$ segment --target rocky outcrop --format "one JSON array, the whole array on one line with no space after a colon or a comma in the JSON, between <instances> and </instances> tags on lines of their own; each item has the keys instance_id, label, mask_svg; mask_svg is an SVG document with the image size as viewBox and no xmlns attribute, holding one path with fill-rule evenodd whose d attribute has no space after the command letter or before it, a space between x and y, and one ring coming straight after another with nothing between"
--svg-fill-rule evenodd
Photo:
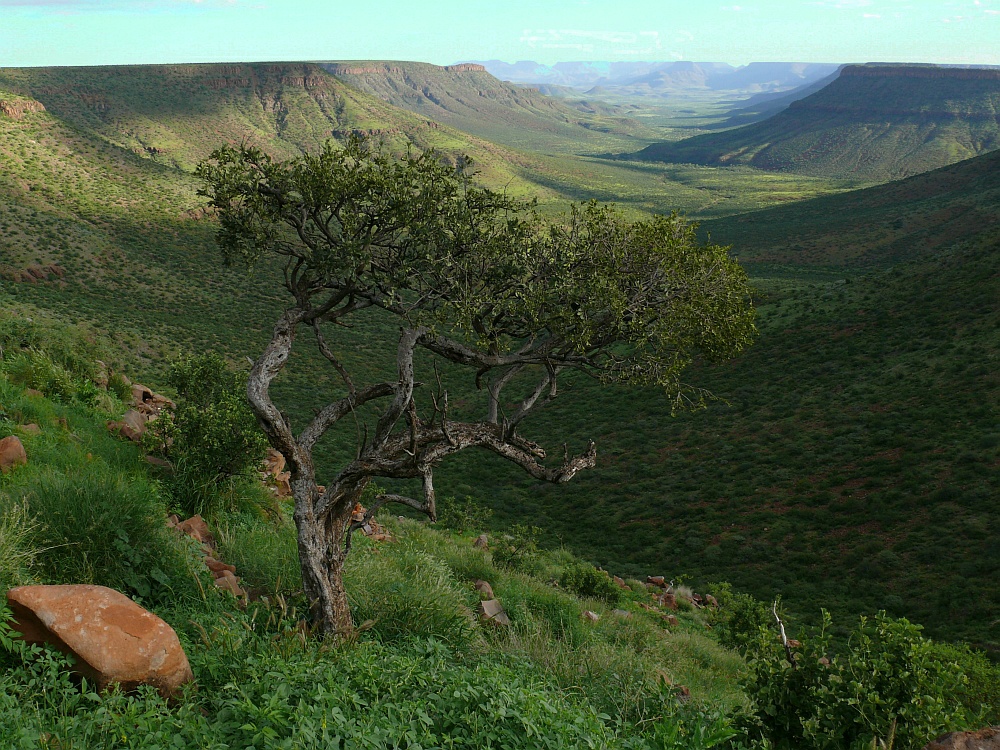
<instances>
[{"instance_id":1,"label":"rocky outcrop","mask_svg":"<svg viewBox=\"0 0 1000 750\"><path fill-rule=\"evenodd\" d=\"M927 744L923 750L1000 750L1000 727L992 727L972 732L953 732L942 736Z\"/></svg>"},{"instance_id":2,"label":"rocky outcrop","mask_svg":"<svg viewBox=\"0 0 1000 750\"><path fill-rule=\"evenodd\" d=\"M23 269L18 269L7 265L0 266L0 278L11 282L33 284L49 282L60 283L66 274L66 269L57 263L43 264L35 263Z\"/></svg>"},{"instance_id":3,"label":"rocky outcrop","mask_svg":"<svg viewBox=\"0 0 1000 750\"><path fill-rule=\"evenodd\" d=\"M157 616L147 611L123 594L102 586L80 585L29 586L12 589L6 595L14 617L13 627L29 643L48 643L74 658L74 671L92 681L102 690L116 684L126 691L150 684L166 698L175 697L182 686L194 680L187 658L173 629Z\"/></svg>"},{"instance_id":4,"label":"rocky outcrop","mask_svg":"<svg viewBox=\"0 0 1000 750\"><path fill-rule=\"evenodd\" d=\"M847 65L840 72L841 77L885 78L975 80L1000 81L1000 69L994 68L960 68L948 66L914 65L868 64L870 65Z\"/></svg>"},{"instance_id":5,"label":"rocky outcrop","mask_svg":"<svg viewBox=\"0 0 1000 750\"><path fill-rule=\"evenodd\" d=\"M132 408L124 414L121 420L108 422L108 429L113 433L118 434L134 442L140 442L148 427L148 424L156 419L165 411L174 409L176 405L173 401L141 384L132 384Z\"/></svg>"},{"instance_id":6,"label":"rocky outcrop","mask_svg":"<svg viewBox=\"0 0 1000 750\"><path fill-rule=\"evenodd\" d=\"M477 608L477 612L481 622L495 625L508 626L511 624L510 620L499 601L495 599L491 599L480 602Z\"/></svg>"},{"instance_id":7,"label":"rocky outcrop","mask_svg":"<svg viewBox=\"0 0 1000 750\"><path fill-rule=\"evenodd\" d=\"M27 465L27 456L23 445L20 439L14 435L3 438L0 442L0 472L6 474L18 465Z\"/></svg>"},{"instance_id":8,"label":"rocky outcrop","mask_svg":"<svg viewBox=\"0 0 1000 750\"><path fill-rule=\"evenodd\" d=\"M19 99L0 99L0 114L15 120L22 120L26 114L45 111L44 105L40 102L35 100L17 98Z\"/></svg>"},{"instance_id":9,"label":"rocky outcrop","mask_svg":"<svg viewBox=\"0 0 1000 750\"><path fill-rule=\"evenodd\" d=\"M482 64L468 63L461 63L453 65L444 66L444 71L451 73L477 72L488 73L487 69Z\"/></svg>"}]
</instances>

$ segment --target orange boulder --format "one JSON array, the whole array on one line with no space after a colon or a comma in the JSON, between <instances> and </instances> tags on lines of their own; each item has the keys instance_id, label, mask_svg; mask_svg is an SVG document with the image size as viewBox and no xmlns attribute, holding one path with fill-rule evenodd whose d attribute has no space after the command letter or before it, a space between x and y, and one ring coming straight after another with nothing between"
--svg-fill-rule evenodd
<instances>
[{"instance_id":1,"label":"orange boulder","mask_svg":"<svg viewBox=\"0 0 1000 750\"><path fill-rule=\"evenodd\" d=\"M116 683L126 691L150 684L166 698L175 697L181 686L194 680L187 658L173 629L157 616L147 611L123 594L105 587L89 585L20 586L7 592L7 598L14 617L14 627L28 643L48 643L73 657L75 671L95 683L102 690Z\"/></svg>"}]
</instances>

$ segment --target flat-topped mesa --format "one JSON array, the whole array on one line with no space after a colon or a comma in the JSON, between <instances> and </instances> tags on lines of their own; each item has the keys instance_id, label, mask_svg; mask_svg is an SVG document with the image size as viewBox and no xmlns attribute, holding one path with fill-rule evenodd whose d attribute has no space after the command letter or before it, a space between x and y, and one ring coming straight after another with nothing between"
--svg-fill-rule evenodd
<instances>
[{"instance_id":1,"label":"flat-topped mesa","mask_svg":"<svg viewBox=\"0 0 1000 750\"><path fill-rule=\"evenodd\" d=\"M1000 67L980 68L972 68L926 65L877 63L861 65L846 65L839 74L843 77L939 79L1000 81Z\"/></svg>"},{"instance_id":2,"label":"flat-topped mesa","mask_svg":"<svg viewBox=\"0 0 1000 750\"><path fill-rule=\"evenodd\" d=\"M30 99L0 99L0 114L15 120L20 120L28 113L41 112L45 111L44 105L40 102Z\"/></svg>"},{"instance_id":3,"label":"flat-topped mesa","mask_svg":"<svg viewBox=\"0 0 1000 750\"><path fill-rule=\"evenodd\" d=\"M487 69L483 65L474 63L462 63L453 65L444 66L444 70L451 73L472 72L477 72L488 73Z\"/></svg>"},{"instance_id":4,"label":"flat-topped mesa","mask_svg":"<svg viewBox=\"0 0 1000 750\"><path fill-rule=\"evenodd\" d=\"M324 66L332 75L369 75L402 74L405 72L402 67L388 63L364 63L356 64L334 63L329 63Z\"/></svg>"}]
</instances>

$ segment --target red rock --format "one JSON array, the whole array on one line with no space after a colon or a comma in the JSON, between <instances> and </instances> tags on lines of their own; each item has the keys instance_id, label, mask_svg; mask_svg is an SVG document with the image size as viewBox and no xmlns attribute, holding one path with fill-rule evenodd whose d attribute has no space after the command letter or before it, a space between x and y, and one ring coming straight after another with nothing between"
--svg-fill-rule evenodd
<instances>
[{"instance_id":1,"label":"red rock","mask_svg":"<svg viewBox=\"0 0 1000 750\"><path fill-rule=\"evenodd\" d=\"M290 472L285 471L280 473L275 479L277 486L278 496L283 498L292 497L292 491L290 485Z\"/></svg>"},{"instance_id":2,"label":"red rock","mask_svg":"<svg viewBox=\"0 0 1000 750\"><path fill-rule=\"evenodd\" d=\"M613 582L620 588L624 590L630 591L631 589L625 582L623 579L618 576L613 576Z\"/></svg>"},{"instance_id":3,"label":"red rock","mask_svg":"<svg viewBox=\"0 0 1000 750\"><path fill-rule=\"evenodd\" d=\"M488 549L488 537L485 533L480 535L473 541L473 547L479 549Z\"/></svg>"},{"instance_id":4,"label":"red rock","mask_svg":"<svg viewBox=\"0 0 1000 750\"><path fill-rule=\"evenodd\" d=\"M664 576L647 576L647 583L650 583L661 588L666 588L666 582Z\"/></svg>"},{"instance_id":5,"label":"red rock","mask_svg":"<svg viewBox=\"0 0 1000 750\"><path fill-rule=\"evenodd\" d=\"M706 603L714 608L718 608L719 606L718 602L715 597L707 593L704 597L705 604Z\"/></svg>"},{"instance_id":6,"label":"red rock","mask_svg":"<svg viewBox=\"0 0 1000 750\"><path fill-rule=\"evenodd\" d=\"M215 545L215 539L201 515L199 514L177 524L177 529L183 533L190 536L210 549L214 549Z\"/></svg>"},{"instance_id":7,"label":"red rock","mask_svg":"<svg viewBox=\"0 0 1000 750\"><path fill-rule=\"evenodd\" d=\"M946 734L934 740L926 745L922 750L1000 750L1000 727L995 726L977 731L965 732L954 732Z\"/></svg>"},{"instance_id":8,"label":"red rock","mask_svg":"<svg viewBox=\"0 0 1000 750\"><path fill-rule=\"evenodd\" d=\"M240 578L234 575L229 571L224 571L223 574L214 580L215 586L225 591L229 591L238 597L246 597L246 592L240 587Z\"/></svg>"},{"instance_id":9,"label":"red rock","mask_svg":"<svg viewBox=\"0 0 1000 750\"><path fill-rule=\"evenodd\" d=\"M479 592L484 599L491 600L495 598L494 593L490 584L483 580L477 580L474 584L474 588Z\"/></svg>"},{"instance_id":10,"label":"red rock","mask_svg":"<svg viewBox=\"0 0 1000 750\"><path fill-rule=\"evenodd\" d=\"M600 615L594 612L589 610L585 610L582 614L583 618L591 622L596 622L600 620Z\"/></svg>"},{"instance_id":11,"label":"red rock","mask_svg":"<svg viewBox=\"0 0 1000 750\"><path fill-rule=\"evenodd\" d=\"M105 587L86 585L64 585L60 586L28 586L11 589L6 595L14 616L14 627L28 643L47 643L72 656L75 662L73 670L95 683L100 691L117 682L126 691L150 684L166 698L174 697L182 685L193 681L193 676L186 656L173 629L157 616L147 611L123 594Z\"/></svg>"},{"instance_id":12,"label":"red rock","mask_svg":"<svg viewBox=\"0 0 1000 750\"><path fill-rule=\"evenodd\" d=\"M274 477L278 477L283 471L286 464L285 456L279 451L273 448L268 448L267 454L264 460L265 469L267 473Z\"/></svg>"},{"instance_id":13,"label":"red rock","mask_svg":"<svg viewBox=\"0 0 1000 750\"><path fill-rule=\"evenodd\" d=\"M679 623L678 619L676 616L669 614L665 614L664 617L665 621L671 626L677 626Z\"/></svg>"},{"instance_id":14,"label":"red rock","mask_svg":"<svg viewBox=\"0 0 1000 750\"><path fill-rule=\"evenodd\" d=\"M235 574L236 570L235 566L221 562L213 558L206 558L205 562L210 571L214 574L216 573L221 574L227 571Z\"/></svg>"},{"instance_id":15,"label":"red rock","mask_svg":"<svg viewBox=\"0 0 1000 750\"><path fill-rule=\"evenodd\" d=\"M22 443L18 437L12 435L4 438L0 442L0 472L7 473L17 465L27 465L27 456Z\"/></svg>"}]
</instances>

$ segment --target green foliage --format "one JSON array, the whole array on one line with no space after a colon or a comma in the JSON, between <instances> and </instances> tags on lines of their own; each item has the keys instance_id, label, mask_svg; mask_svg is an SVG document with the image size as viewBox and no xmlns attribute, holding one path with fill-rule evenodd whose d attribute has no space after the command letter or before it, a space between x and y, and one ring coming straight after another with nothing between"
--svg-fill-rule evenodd
<instances>
[{"instance_id":1,"label":"green foliage","mask_svg":"<svg viewBox=\"0 0 1000 750\"><path fill-rule=\"evenodd\" d=\"M871 621L862 617L843 654L832 654L830 646L830 616L824 612L823 627L795 653L796 666L792 667L776 638L769 639L752 659L746 687L755 704L760 735L777 750L882 747L915 750L946 731L963 727L966 719L964 708L956 700L965 679L958 664L939 660L932 642L920 635L920 628L903 619L895 620L882 612Z\"/></svg>"},{"instance_id":2,"label":"green foliage","mask_svg":"<svg viewBox=\"0 0 1000 750\"><path fill-rule=\"evenodd\" d=\"M767 604L746 593L734 591L729 583L712 584L709 588L720 606L709 610L709 619L720 643L725 646L746 653L759 647L762 632L773 623L773 616Z\"/></svg>"},{"instance_id":3,"label":"green foliage","mask_svg":"<svg viewBox=\"0 0 1000 750\"><path fill-rule=\"evenodd\" d=\"M475 501L471 496L467 495L461 499L451 496L443 498L437 503L437 523L444 527L461 533L468 531L479 531L485 529L493 513L492 509Z\"/></svg>"},{"instance_id":4,"label":"green foliage","mask_svg":"<svg viewBox=\"0 0 1000 750\"><path fill-rule=\"evenodd\" d=\"M174 465L173 493L175 500L189 513L205 511L209 498L218 497L218 486L235 478L248 476L261 465L268 444L246 400L246 373L233 371L219 354L207 353L175 361L171 368L167 382L176 389L178 396L176 409L153 422L147 434L150 445L161 446Z\"/></svg>"},{"instance_id":5,"label":"green foliage","mask_svg":"<svg viewBox=\"0 0 1000 750\"><path fill-rule=\"evenodd\" d=\"M192 552L164 526L165 508L154 485L135 475L126 475L98 465L70 475L48 469L26 472L0 494L0 507L20 505L25 516L36 518L34 525L20 525L27 554L31 555L36 576L50 583L89 583L103 585L133 594L146 600L161 601L167 596L190 595L194 586Z\"/></svg>"},{"instance_id":6,"label":"green foliage","mask_svg":"<svg viewBox=\"0 0 1000 750\"><path fill-rule=\"evenodd\" d=\"M935 643L935 654L940 661L957 664L967 679L959 692L960 701L965 710L969 725L975 727L1000 725L1000 664L990 660L986 654L965 644Z\"/></svg>"},{"instance_id":7,"label":"green foliage","mask_svg":"<svg viewBox=\"0 0 1000 750\"><path fill-rule=\"evenodd\" d=\"M542 531L539 527L516 524L505 533L495 535L491 541L491 555L493 563L502 568L517 571L530 571L537 560L539 550L538 545L538 539Z\"/></svg>"},{"instance_id":8,"label":"green foliage","mask_svg":"<svg viewBox=\"0 0 1000 750\"><path fill-rule=\"evenodd\" d=\"M608 573L582 561L577 561L566 566L559 578L560 586L574 592L580 596L600 599L610 604L617 604L621 598L622 590L614 582Z\"/></svg>"}]
</instances>

